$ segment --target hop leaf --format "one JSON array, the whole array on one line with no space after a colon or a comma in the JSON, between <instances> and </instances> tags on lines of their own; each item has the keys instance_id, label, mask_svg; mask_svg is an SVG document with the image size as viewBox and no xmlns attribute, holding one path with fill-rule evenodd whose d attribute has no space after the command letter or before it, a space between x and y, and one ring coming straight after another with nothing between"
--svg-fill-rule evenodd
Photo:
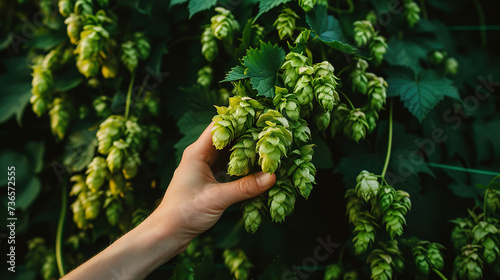
<instances>
[{"instance_id":1,"label":"hop leaf","mask_svg":"<svg viewBox=\"0 0 500 280\"><path fill-rule=\"evenodd\" d=\"M292 36L295 29L295 21L299 18L297 14L292 10L288 8L284 8L274 23L278 32L280 39L282 40L290 36Z\"/></svg>"}]
</instances>

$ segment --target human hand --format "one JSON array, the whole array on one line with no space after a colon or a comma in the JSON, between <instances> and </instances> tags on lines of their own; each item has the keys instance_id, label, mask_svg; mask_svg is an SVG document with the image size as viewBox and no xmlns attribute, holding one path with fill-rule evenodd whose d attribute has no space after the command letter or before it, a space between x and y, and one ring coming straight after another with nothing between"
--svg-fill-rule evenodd
<instances>
[{"instance_id":1,"label":"human hand","mask_svg":"<svg viewBox=\"0 0 500 280\"><path fill-rule=\"evenodd\" d=\"M274 174L271 175L261 172L247 176L236 181L225 183L220 183L215 179L212 169L219 153L212 144L211 131L213 123L207 127L198 140L188 147L184 152L180 163L168 187L162 202L148 219L154 219L164 227L164 233L170 233L175 232L176 239L180 242L181 251L185 249L191 240L214 225L227 207L237 202L251 198L261 194L272 186L275 182L276 178ZM172 234L168 234L168 238L172 238Z\"/></svg>"}]
</instances>

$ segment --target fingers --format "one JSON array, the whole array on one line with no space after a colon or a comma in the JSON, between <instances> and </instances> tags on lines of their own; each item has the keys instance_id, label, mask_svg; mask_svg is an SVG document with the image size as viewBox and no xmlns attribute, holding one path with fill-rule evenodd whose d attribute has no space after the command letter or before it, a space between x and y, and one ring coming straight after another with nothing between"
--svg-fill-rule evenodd
<instances>
[{"instance_id":1,"label":"fingers","mask_svg":"<svg viewBox=\"0 0 500 280\"><path fill-rule=\"evenodd\" d=\"M189 160L193 159L197 159L210 165L214 163L217 158L218 152L215 147L212 143L211 130L213 126L214 122L212 122L204 131L196 141L188 147L186 149L183 156L183 161L186 156Z\"/></svg>"},{"instance_id":2,"label":"fingers","mask_svg":"<svg viewBox=\"0 0 500 280\"><path fill-rule=\"evenodd\" d=\"M255 174L249 175L236 181L225 183L219 184L220 192L220 200L223 205L222 206L226 208L233 204L256 196L261 194L273 186L276 180L275 174L271 175L267 173L259 172Z\"/></svg>"}]
</instances>

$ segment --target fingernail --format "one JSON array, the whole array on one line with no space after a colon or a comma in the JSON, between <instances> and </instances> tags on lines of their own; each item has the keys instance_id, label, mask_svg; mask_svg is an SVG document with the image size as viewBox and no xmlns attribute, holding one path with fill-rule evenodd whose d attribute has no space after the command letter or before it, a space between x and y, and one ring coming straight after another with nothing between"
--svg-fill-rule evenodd
<instances>
[{"instance_id":1,"label":"fingernail","mask_svg":"<svg viewBox=\"0 0 500 280\"><path fill-rule=\"evenodd\" d=\"M255 174L257 183L260 189L265 189L269 187L270 187L272 179L272 175L261 171Z\"/></svg>"}]
</instances>

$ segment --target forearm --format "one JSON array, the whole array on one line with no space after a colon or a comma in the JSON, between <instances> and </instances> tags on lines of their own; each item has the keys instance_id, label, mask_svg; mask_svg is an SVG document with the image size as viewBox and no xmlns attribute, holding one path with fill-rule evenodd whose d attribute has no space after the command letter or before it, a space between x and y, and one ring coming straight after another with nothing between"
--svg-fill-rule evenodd
<instances>
[{"instance_id":1,"label":"forearm","mask_svg":"<svg viewBox=\"0 0 500 280\"><path fill-rule=\"evenodd\" d=\"M137 227L120 238L103 251L73 271L63 278L64 280L79 279L143 279L156 268L184 250L189 241L184 239L180 240L176 235L176 229L158 225L153 214Z\"/></svg>"}]
</instances>

